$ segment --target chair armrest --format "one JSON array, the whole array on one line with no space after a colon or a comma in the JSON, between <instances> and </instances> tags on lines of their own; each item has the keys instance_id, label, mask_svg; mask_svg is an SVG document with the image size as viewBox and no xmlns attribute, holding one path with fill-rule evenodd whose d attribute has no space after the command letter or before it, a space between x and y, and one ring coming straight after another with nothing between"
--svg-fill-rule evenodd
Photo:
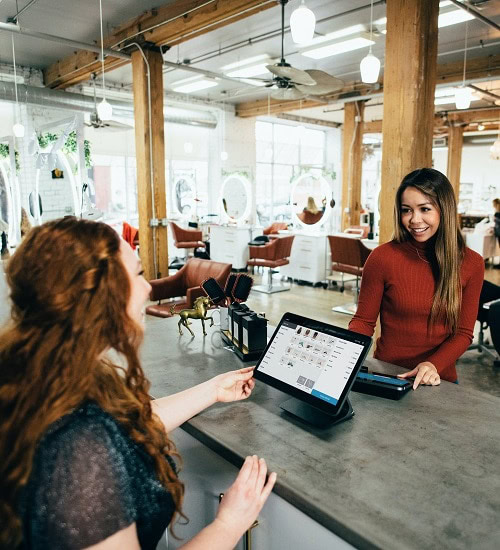
<instances>
[{"instance_id":1,"label":"chair armrest","mask_svg":"<svg viewBox=\"0 0 500 550\"><path fill-rule=\"evenodd\" d=\"M495 299L497 300L494 300L484 303L480 307L487 310L490 309L490 306L499 302L500 302L500 299Z\"/></svg>"},{"instance_id":2,"label":"chair armrest","mask_svg":"<svg viewBox=\"0 0 500 550\"><path fill-rule=\"evenodd\" d=\"M185 266L173 275L159 279L149 281L152 288L150 295L150 299L153 301L180 296L184 296L186 291L184 284L184 274Z\"/></svg>"},{"instance_id":3,"label":"chair armrest","mask_svg":"<svg viewBox=\"0 0 500 550\"><path fill-rule=\"evenodd\" d=\"M202 286L195 286L197 287L192 287L186 290L186 301L189 308L193 307L194 303L194 302L198 297L203 296L207 296L201 287Z\"/></svg>"}]
</instances>

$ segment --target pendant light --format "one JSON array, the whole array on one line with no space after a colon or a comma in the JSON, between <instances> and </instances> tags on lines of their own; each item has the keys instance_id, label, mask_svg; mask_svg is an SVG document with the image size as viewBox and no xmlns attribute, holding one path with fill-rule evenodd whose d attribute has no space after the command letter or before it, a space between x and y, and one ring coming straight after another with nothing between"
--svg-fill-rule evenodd
<instances>
[{"instance_id":1,"label":"pendant light","mask_svg":"<svg viewBox=\"0 0 500 550\"><path fill-rule=\"evenodd\" d=\"M376 56L372 54L372 44L370 43L369 53L362 60L360 64L361 79L363 83L376 83L378 80L381 65L379 60ZM370 15L370 42L372 41L373 17L373 0L371 0Z\"/></svg>"},{"instance_id":2,"label":"pendant light","mask_svg":"<svg viewBox=\"0 0 500 550\"><path fill-rule=\"evenodd\" d=\"M14 77L15 91L16 109L15 116L15 123L12 128L14 136L18 138L23 138L25 134L25 129L23 125L20 121L20 112L18 100L17 80L16 61L15 55L14 36L15 35L11 34L12 49L13 59Z\"/></svg>"},{"instance_id":3,"label":"pendant light","mask_svg":"<svg viewBox=\"0 0 500 550\"><path fill-rule=\"evenodd\" d=\"M301 5L292 12L290 19L290 26L292 37L294 43L301 44L309 42L313 40L316 20L314 13L305 5L305 0L301 0Z\"/></svg>"},{"instance_id":4,"label":"pendant light","mask_svg":"<svg viewBox=\"0 0 500 550\"><path fill-rule=\"evenodd\" d=\"M463 75L463 79L462 86L456 88L455 93L455 103L457 109L465 109L469 108L472 98L472 94L470 88L465 86L466 66L467 50L468 28L468 20L465 24L465 41L464 56Z\"/></svg>"},{"instance_id":5,"label":"pendant light","mask_svg":"<svg viewBox=\"0 0 500 550\"><path fill-rule=\"evenodd\" d=\"M106 121L112 119L112 106L106 101L105 92L105 72L104 68L103 35L103 28L102 5L102 0L99 0L100 20L101 49L101 56L102 78L102 84L103 98L97 107L97 112L99 117L102 121Z\"/></svg>"}]
</instances>

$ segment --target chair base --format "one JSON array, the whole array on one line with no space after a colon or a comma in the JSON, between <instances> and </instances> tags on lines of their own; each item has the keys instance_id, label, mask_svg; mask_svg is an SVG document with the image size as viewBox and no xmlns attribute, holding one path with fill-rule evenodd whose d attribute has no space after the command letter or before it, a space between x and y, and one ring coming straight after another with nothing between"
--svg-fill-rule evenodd
<instances>
[{"instance_id":1,"label":"chair base","mask_svg":"<svg viewBox=\"0 0 500 550\"><path fill-rule=\"evenodd\" d=\"M357 303L351 303L349 304L345 304L338 306L332 307L332 311L339 313L346 314L351 316L355 314L357 310Z\"/></svg>"},{"instance_id":2,"label":"chair base","mask_svg":"<svg viewBox=\"0 0 500 550\"><path fill-rule=\"evenodd\" d=\"M481 343L477 343L479 344L473 344L467 348L467 351L474 350L476 350L481 353L483 352L487 354L496 360L499 358L497 354L493 345Z\"/></svg>"},{"instance_id":3,"label":"chair base","mask_svg":"<svg viewBox=\"0 0 500 550\"><path fill-rule=\"evenodd\" d=\"M254 285L256 286L252 286L251 290L254 291L269 294L286 291L289 291L291 288L291 286L284 287L282 286L278 286L258 285Z\"/></svg>"}]
</instances>

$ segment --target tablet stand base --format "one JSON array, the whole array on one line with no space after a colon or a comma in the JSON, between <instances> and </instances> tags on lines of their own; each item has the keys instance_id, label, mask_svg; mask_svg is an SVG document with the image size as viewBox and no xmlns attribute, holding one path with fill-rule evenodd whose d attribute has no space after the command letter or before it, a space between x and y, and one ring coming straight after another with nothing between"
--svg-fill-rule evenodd
<instances>
[{"instance_id":1,"label":"tablet stand base","mask_svg":"<svg viewBox=\"0 0 500 550\"><path fill-rule=\"evenodd\" d=\"M336 415L331 415L295 398L291 398L279 404L281 409L307 423L317 427L324 428L335 425L354 416L354 411L348 398L347 398L341 411Z\"/></svg>"}]
</instances>

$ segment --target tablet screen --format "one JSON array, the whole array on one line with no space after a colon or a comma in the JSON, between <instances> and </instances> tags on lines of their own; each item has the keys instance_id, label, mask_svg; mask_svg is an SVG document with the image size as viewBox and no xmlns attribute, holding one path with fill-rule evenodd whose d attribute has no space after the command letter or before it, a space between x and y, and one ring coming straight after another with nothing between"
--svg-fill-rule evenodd
<instances>
[{"instance_id":1,"label":"tablet screen","mask_svg":"<svg viewBox=\"0 0 500 550\"><path fill-rule=\"evenodd\" d=\"M269 377L281 383L277 388L287 391L286 387L296 390L287 392L299 397L309 395L306 401L311 402L311 398L336 407L346 394L365 356L371 341L368 337L335 327L290 314L286 314L274 334L256 369L256 378L260 377L258 372L267 376L263 379L271 383Z\"/></svg>"}]
</instances>

